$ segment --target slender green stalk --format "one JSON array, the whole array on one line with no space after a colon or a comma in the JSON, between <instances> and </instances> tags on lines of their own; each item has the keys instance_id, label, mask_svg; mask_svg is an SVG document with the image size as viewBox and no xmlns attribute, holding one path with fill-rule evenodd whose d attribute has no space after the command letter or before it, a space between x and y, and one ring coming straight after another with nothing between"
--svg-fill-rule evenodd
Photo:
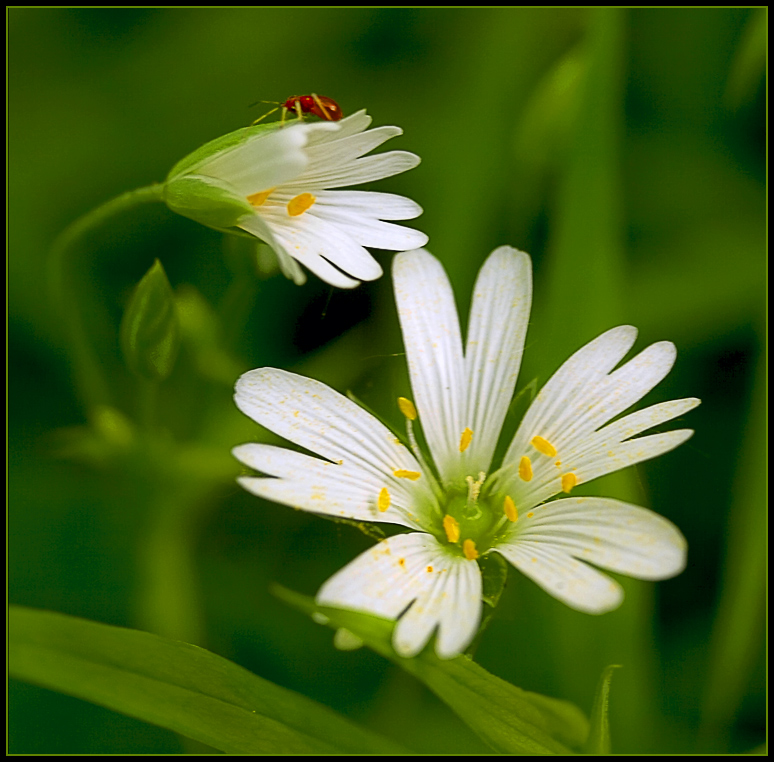
<instances>
[{"instance_id":1,"label":"slender green stalk","mask_svg":"<svg viewBox=\"0 0 774 762\"><path fill-rule=\"evenodd\" d=\"M83 303L83 295L78 293L73 283L72 272L80 247L79 242L91 232L121 212L143 204L163 200L163 184L154 184L121 195L88 212L70 225L58 236L51 249L48 265L48 286L55 316L62 322L69 356L73 366L74 383L82 401L89 408L110 403L110 392L99 361L88 337L79 305Z\"/></svg>"}]
</instances>

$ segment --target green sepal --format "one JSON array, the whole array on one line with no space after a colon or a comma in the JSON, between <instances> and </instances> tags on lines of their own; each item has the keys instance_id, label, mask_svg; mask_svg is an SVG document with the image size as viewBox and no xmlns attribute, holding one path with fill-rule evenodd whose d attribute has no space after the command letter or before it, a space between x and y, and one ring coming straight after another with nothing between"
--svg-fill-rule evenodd
<instances>
[{"instance_id":1,"label":"green sepal","mask_svg":"<svg viewBox=\"0 0 774 762\"><path fill-rule=\"evenodd\" d=\"M504 589L506 583L508 572L508 565L500 553L491 552L477 560L482 573L482 600L492 608L494 609L497 605Z\"/></svg>"},{"instance_id":2,"label":"green sepal","mask_svg":"<svg viewBox=\"0 0 774 762\"><path fill-rule=\"evenodd\" d=\"M120 328L120 342L127 365L137 375L148 380L159 381L168 377L172 370L179 347L179 326L171 287L160 261L156 260L138 284L125 311Z\"/></svg>"},{"instance_id":3,"label":"green sepal","mask_svg":"<svg viewBox=\"0 0 774 762\"><path fill-rule=\"evenodd\" d=\"M210 177L190 174L177 177L167 182L164 191L164 200L172 211L207 226L220 229L235 227L240 219L253 213L253 209L245 198L241 196L228 184Z\"/></svg>"},{"instance_id":4,"label":"green sepal","mask_svg":"<svg viewBox=\"0 0 774 762\"><path fill-rule=\"evenodd\" d=\"M282 126L278 123L263 124L248 126L219 137L207 143L194 151L175 164L167 177L167 183L184 174L193 174L204 163L211 160L218 154L232 149L244 143L251 138L260 133L272 131Z\"/></svg>"}]
</instances>

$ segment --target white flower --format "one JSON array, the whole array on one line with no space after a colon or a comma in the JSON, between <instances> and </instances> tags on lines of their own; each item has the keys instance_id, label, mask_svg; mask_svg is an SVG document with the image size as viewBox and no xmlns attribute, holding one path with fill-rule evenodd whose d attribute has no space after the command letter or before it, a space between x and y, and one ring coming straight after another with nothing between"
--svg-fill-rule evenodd
<instances>
[{"instance_id":1,"label":"white flower","mask_svg":"<svg viewBox=\"0 0 774 762\"><path fill-rule=\"evenodd\" d=\"M436 652L444 659L460 654L476 634L481 614L481 575L476 557L495 551L552 595L579 611L599 614L617 607L624 597L620 585L588 564L642 579L663 579L678 574L685 565L686 543L676 526L649 510L608 498L572 497L546 501L596 477L662 454L687 440L693 433L687 429L632 438L699 405L697 398L664 402L612 421L667 376L676 356L671 342L657 342L614 371L635 342L636 330L628 325L611 329L575 353L548 381L527 411L499 468L492 469L493 454L514 390L526 334L531 298L531 265L527 254L501 246L485 262L476 283L464 351L451 287L440 263L424 250L401 253L394 258L395 293L416 405L401 397L398 403L407 420L408 447L366 411L320 382L268 367L248 372L237 383L235 400L240 409L262 425L321 458L268 445L249 444L234 448L235 457L268 477L243 477L238 481L251 493L311 512L358 520L394 523L417 531L389 537L358 557L324 584L316 597L319 604L363 611L398 620L392 641L397 652L406 657L419 653L437 628ZM419 418L434 468L418 448L411 425Z\"/></svg>"},{"instance_id":2,"label":"white flower","mask_svg":"<svg viewBox=\"0 0 774 762\"><path fill-rule=\"evenodd\" d=\"M424 245L428 239L424 233L383 221L413 219L422 213L421 206L399 195L364 191L335 191L331 189L371 182L409 170L420 162L419 157L409 152L395 151L369 156L365 154L403 131L396 126L384 126L366 131L372 119L362 110L337 122L295 123L257 134L248 140L222 151L195 168L197 174L229 185L252 206L254 212L239 219L238 226L269 244L277 254L284 272L299 284L306 280L298 262L332 285L344 288L356 287L363 280L374 280L382 275L382 268L364 247L401 251Z\"/></svg>"}]
</instances>

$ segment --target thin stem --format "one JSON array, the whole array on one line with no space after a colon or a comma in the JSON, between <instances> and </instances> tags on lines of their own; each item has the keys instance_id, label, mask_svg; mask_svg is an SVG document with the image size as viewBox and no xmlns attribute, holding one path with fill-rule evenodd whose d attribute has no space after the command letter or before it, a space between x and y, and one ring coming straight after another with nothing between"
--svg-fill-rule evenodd
<instances>
[{"instance_id":1,"label":"thin stem","mask_svg":"<svg viewBox=\"0 0 774 762\"><path fill-rule=\"evenodd\" d=\"M48 286L55 316L62 321L73 366L74 381L81 399L89 408L110 403L110 392L99 360L89 340L79 308L82 298L73 285L72 272L79 246L78 242L90 232L125 210L147 203L163 200L163 184L154 184L146 187L127 192L90 211L68 226L56 239L51 250L48 265Z\"/></svg>"}]
</instances>

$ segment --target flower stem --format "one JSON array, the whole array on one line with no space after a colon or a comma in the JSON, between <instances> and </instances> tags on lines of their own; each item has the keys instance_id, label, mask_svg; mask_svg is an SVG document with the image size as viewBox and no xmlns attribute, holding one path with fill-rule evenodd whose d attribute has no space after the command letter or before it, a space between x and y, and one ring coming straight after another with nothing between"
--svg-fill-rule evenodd
<instances>
[{"instance_id":1,"label":"flower stem","mask_svg":"<svg viewBox=\"0 0 774 762\"><path fill-rule=\"evenodd\" d=\"M110 404L110 393L100 362L88 337L79 305L83 300L74 285L72 275L77 254L80 249L79 242L93 230L106 223L112 217L126 210L142 204L163 200L163 184L153 184L121 195L88 212L67 227L55 240L50 253L48 265L48 286L55 317L62 322L68 345L67 350L73 366L74 381L80 398L89 408L99 404Z\"/></svg>"}]
</instances>

